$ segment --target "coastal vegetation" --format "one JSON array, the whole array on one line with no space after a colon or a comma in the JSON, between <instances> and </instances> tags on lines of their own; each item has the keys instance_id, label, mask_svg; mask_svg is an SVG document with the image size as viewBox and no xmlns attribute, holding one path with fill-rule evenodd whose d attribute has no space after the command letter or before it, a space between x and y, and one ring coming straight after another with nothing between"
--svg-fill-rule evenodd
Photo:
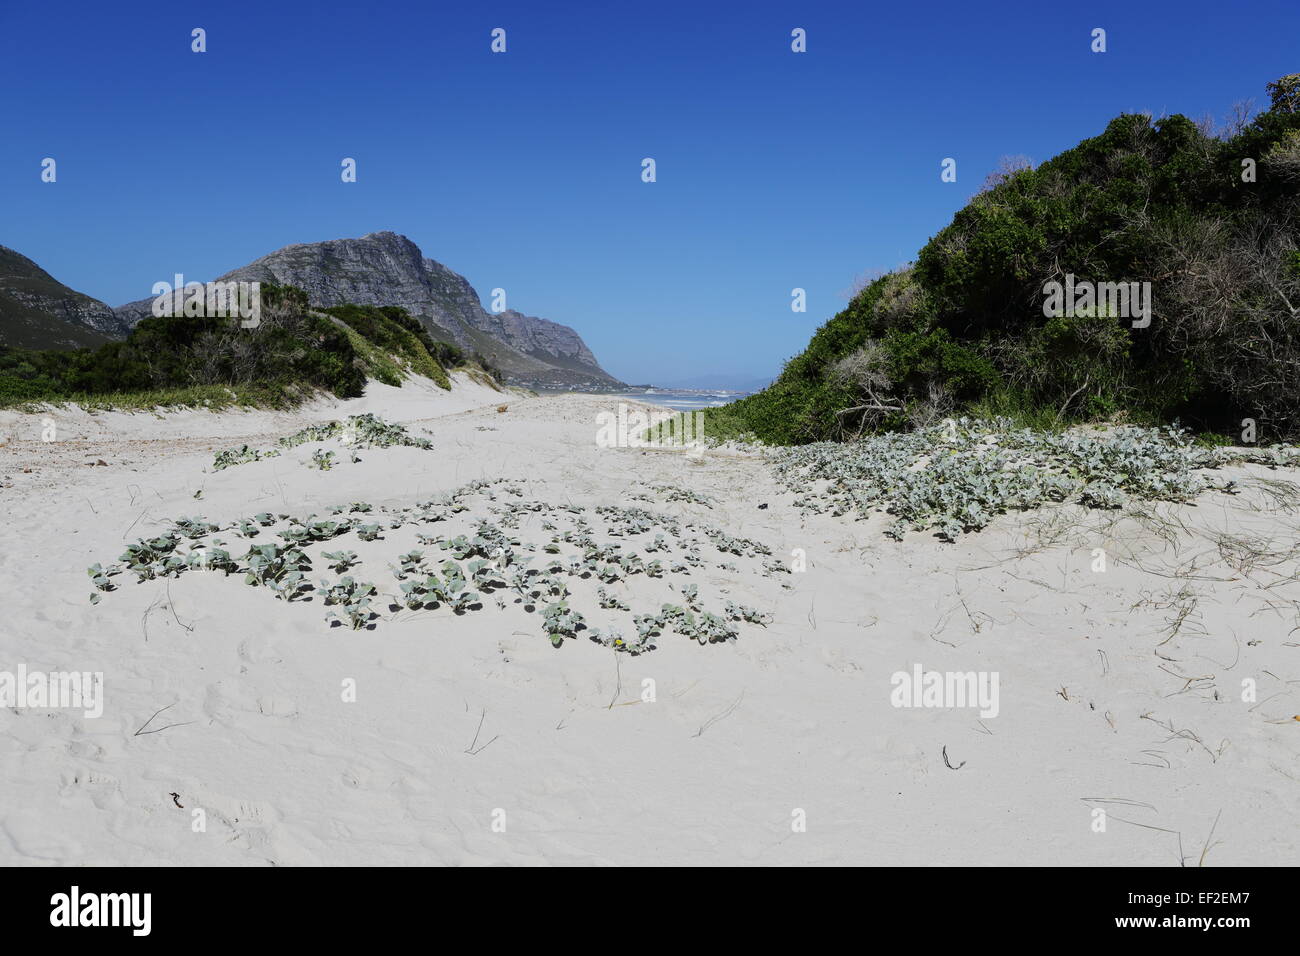
<instances>
[{"instance_id":1,"label":"coastal vegetation","mask_svg":"<svg viewBox=\"0 0 1300 956\"><path fill-rule=\"evenodd\" d=\"M178 316L149 317L140 321L124 341L114 341L93 349L61 350L26 350L0 346L0 406L45 402L74 402L90 407L139 408L174 405L291 407L316 394L327 393L343 398L361 396L369 378L397 387L411 374L427 377L443 388L450 388L449 370L467 368L486 378L490 374L457 346L433 339L419 322L401 308L345 305L319 311L310 308L303 290L263 283L261 290L261 316L256 327L244 328L239 318Z\"/></svg>"},{"instance_id":2,"label":"coastal vegetation","mask_svg":"<svg viewBox=\"0 0 1300 956\"><path fill-rule=\"evenodd\" d=\"M327 625L362 630L432 612L462 615L492 606L501 612L512 606L528 616L553 647L584 639L632 656L654 650L669 633L704 645L738 640L742 625L768 626L772 613L727 598L750 577L781 578L791 574L767 544L731 535L697 516L671 515L639 507L559 505L527 498L519 482L480 479L409 507L390 508L361 501L331 506L328 516L262 513L217 524L202 516L174 518L162 532L127 545L115 564L89 566L92 605L132 576L139 583L209 571L295 605L320 600ZM247 448L217 455L212 472L286 453L305 444L318 445L308 462L328 453L323 446L337 442L350 448L433 447L430 441L409 436L402 426L367 415L308 429L282 439L278 451L249 455ZM709 507L707 500L677 486L646 484L634 501ZM634 614L628 584L637 577L656 580L657 601ZM350 574L356 568L374 575L385 563L388 571L364 582ZM704 595L693 576L713 587ZM734 559L748 559L748 569L739 570ZM647 561L641 554L663 555Z\"/></svg>"},{"instance_id":3,"label":"coastal vegetation","mask_svg":"<svg viewBox=\"0 0 1300 956\"><path fill-rule=\"evenodd\" d=\"M920 251L913 264L875 279L815 333L805 351L789 360L777 382L761 392L710 413L707 431L716 438L747 436L774 444L793 445L923 427L952 416L999 417L1050 430L1085 421L1161 425L1176 421L1203 433L1234 437L1247 427L1262 440L1293 439L1300 431L1300 73L1269 83L1270 108L1249 119L1245 109L1223 130L1177 115L1124 114L1113 120L1102 133L1036 167L1022 161L1006 164ZM1048 286L1076 278L1149 290L1147 322L1097 301L1053 312L1046 304Z\"/></svg>"}]
</instances>

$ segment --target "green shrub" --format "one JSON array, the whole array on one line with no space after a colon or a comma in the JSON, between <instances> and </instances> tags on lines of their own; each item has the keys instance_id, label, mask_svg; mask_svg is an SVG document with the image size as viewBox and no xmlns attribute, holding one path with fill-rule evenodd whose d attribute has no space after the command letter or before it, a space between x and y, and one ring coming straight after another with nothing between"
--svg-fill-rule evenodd
<instances>
[{"instance_id":1,"label":"green shrub","mask_svg":"<svg viewBox=\"0 0 1300 956\"><path fill-rule=\"evenodd\" d=\"M890 373L896 385L901 385L911 393L920 395L932 385L942 386L959 398L974 398L994 388L999 384L999 375L991 363L970 348L952 341L946 329L936 329L926 333L891 330L883 341L890 355Z\"/></svg>"},{"instance_id":2,"label":"green shrub","mask_svg":"<svg viewBox=\"0 0 1300 956\"><path fill-rule=\"evenodd\" d=\"M997 408L1043 427L1070 421L1123 417L1134 421L1183 421L1203 430L1234 431L1246 416L1279 438L1300 434L1300 175L1300 112L1294 107L1298 80L1292 75L1270 86L1275 106L1229 138L1211 138L1184 116L1120 115L1102 133L1038 166L997 177L920 250L915 265L872 282L820 329L767 390L710 413L709 432L719 439L747 435L781 445L853 437L874 429L916 426L936 416ZM1082 281L1150 283L1151 324L1135 329L1129 316L1090 314L1056 318L1044 315L1044 284L1069 274ZM1259 161L1257 181L1242 180L1243 156Z\"/></svg>"}]
</instances>

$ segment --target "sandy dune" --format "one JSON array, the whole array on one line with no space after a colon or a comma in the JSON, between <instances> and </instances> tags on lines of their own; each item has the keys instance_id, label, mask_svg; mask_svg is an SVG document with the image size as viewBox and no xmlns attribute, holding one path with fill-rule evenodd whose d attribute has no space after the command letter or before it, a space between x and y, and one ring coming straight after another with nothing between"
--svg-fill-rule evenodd
<instances>
[{"instance_id":1,"label":"sandy dune","mask_svg":"<svg viewBox=\"0 0 1300 956\"><path fill-rule=\"evenodd\" d=\"M597 448L595 415L617 401L593 396L511 398L462 380L450 394L416 383L294 413L0 415L0 570L5 606L2 669L103 671L104 716L63 709L0 709L0 864L665 864L756 863L1185 865L1296 864L1300 780L1300 664L1295 507L1276 497L1293 474L1239 468L1244 493L1155 509L1148 520L1064 509L1009 517L953 546L915 533L900 543L881 536L879 524L798 512L759 454L715 448L698 461L678 451ZM763 543L788 567L795 548L807 553L805 573L763 573L767 558L721 555L706 540L703 565L659 580L640 575L607 587L639 612L654 610L692 582L711 611L732 600L773 616L767 627L741 622L737 641L702 645L670 632L644 655L618 654L580 636L553 649L535 612L485 599L482 611L387 611L370 631L328 626L321 600L288 602L212 570L138 583L127 573L93 606L87 565L115 562L127 543L163 532L172 518L201 515L221 525L262 512L328 516L329 505L363 501L394 512L477 480L499 480L445 526L403 527L374 542L330 541L362 557L352 574L396 594L392 565L420 534L460 534L508 503L548 502L509 533L539 544L550 539L542 525L607 506L638 507ZM325 472L307 467L313 446L215 472L212 452L243 443L266 446L303 425L370 410L434 441L435 449L369 449ZM927 670L998 673L1000 713L984 720L973 709L893 707L890 676L919 664ZM619 614L599 608L595 581L574 581L570 602L600 627ZM671 499L663 486L711 497L712 506ZM56 420L58 440L41 442L42 417ZM1106 549L1107 570L1093 571L1093 548ZM1256 682L1256 699L1243 701L1243 678ZM205 812L206 831L193 830L194 808Z\"/></svg>"}]
</instances>

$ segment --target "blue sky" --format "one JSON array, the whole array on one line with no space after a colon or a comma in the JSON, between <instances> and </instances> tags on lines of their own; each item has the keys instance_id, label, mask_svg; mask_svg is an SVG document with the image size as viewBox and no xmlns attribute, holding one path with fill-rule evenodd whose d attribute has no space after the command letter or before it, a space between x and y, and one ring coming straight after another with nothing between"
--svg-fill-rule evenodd
<instances>
[{"instance_id":1,"label":"blue sky","mask_svg":"<svg viewBox=\"0 0 1300 956\"><path fill-rule=\"evenodd\" d=\"M1223 115L1241 98L1266 106L1265 82L1300 69L1300 4L1294 2L971 2L511 3L164 2L31 4L0 2L0 74L9 90L0 145L0 242L29 256L68 285L115 305L147 295L153 283L177 273L204 280L285 245L394 229L470 280L485 300L494 286L506 289L510 307L575 326L610 372L632 383L772 375L838 309L857 276L902 264L963 205L1002 155L1023 154L1039 162L1097 132L1123 110ZM358 160L358 182L340 182L342 157ZM959 161L956 184L939 181L944 157ZM40 161L58 161L58 183L40 182ZM488 50L494 27L507 29L507 53ZM790 52L790 31L806 29L808 53ZM1107 30L1107 53L1089 51L1093 27ZM193 27L207 30L208 52L190 52ZM656 159L658 182L641 182L641 159ZM790 311L794 287L807 289L807 313Z\"/></svg>"}]
</instances>

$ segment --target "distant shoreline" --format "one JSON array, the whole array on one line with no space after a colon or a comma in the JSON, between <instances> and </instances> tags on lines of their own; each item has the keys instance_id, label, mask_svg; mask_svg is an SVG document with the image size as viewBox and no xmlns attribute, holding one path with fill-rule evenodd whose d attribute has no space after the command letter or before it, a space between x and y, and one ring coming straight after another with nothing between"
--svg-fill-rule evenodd
<instances>
[{"instance_id":1,"label":"distant shoreline","mask_svg":"<svg viewBox=\"0 0 1300 956\"><path fill-rule=\"evenodd\" d=\"M722 389L677 389L652 387L646 387L587 394L599 394L611 397L644 402L681 411L716 408L733 402L754 393L745 391ZM572 389L534 389L540 394L561 394L572 393Z\"/></svg>"}]
</instances>

